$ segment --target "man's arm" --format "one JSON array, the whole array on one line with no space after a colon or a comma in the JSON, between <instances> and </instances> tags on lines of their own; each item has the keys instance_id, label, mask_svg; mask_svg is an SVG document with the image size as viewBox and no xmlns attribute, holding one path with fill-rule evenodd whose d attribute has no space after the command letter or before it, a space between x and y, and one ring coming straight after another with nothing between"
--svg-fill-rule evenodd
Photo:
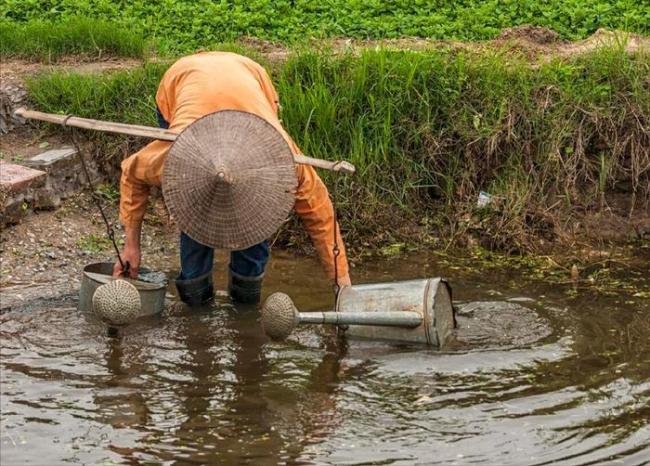
<instances>
[{"instance_id":1,"label":"man's arm","mask_svg":"<svg viewBox=\"0 0 650 466\"><path fill-rule=\"evenodd\" d=\"M318 253L322 264L328 276L333 279L335 278L335 259L333 251L335 230L339 252L339 256L336 259L337 285L341 287L351 285L345 248L338 225L334 225L334 209L326 187L318 175L312 167L298 164L297 169L299 184L296 195L295 210L300 217ZM302 152L282 127L279 118L279 100L277 92L266 70L261 66L251 62L261 87L273 111L278 119L275 126L284 136L294 154L298 155Z\"/></svg>"},{"instance_id":2,"label":"man's arm","mask_svg":"<svg viewBox=\"0 0 650 466\"><path fill-rule=\"evenodd\" d=\"M141 233L141 224L133 225L125 226L125 244L123 249L120 254L121 264L118 258L113 269L113 276L118 277L124 275L125 270L123 269L122 264L123 263L126 268L128 263L128 276L132 278L137 278L141 257L141 249L140 245Z\"/></svg>"},{"instance_id":3,"label":"man's arm","mask_svg":"<svg viewBox=\"0 0 650 466\"><path fill-rule=\"evenodd\" d=\"M140 241L142 224L151 185L160 186L160 181L165 154L171 144L163 141L154 141L135 154L124 160L121 165L122 173L120 184L120 218L125 230L125 245L120 255L124 264L129 263L129 277L137 279L141 256L141 245ZM117 259L113 271L113 277L121 276L124 272L122 265Z\"/></svg>"},{"instance_id":4,"label":"man's arm","mask_svg":"<svg viewBox=\"0 0 650 466\"><path fill-rule=\"evenodd\" d=\"M342 240L338 224L334 225L334 209L327 188L313 168L305 165L298 165L299 184L296 196L295 210L300 217L317 251L322 264L327 274L331 279L335 279L335 259L338 279L336 284L340 287L351 285L345 246ZM334 257L334 235L335 229L339 254L337 258Z\"/></svg>"}]
</instances>

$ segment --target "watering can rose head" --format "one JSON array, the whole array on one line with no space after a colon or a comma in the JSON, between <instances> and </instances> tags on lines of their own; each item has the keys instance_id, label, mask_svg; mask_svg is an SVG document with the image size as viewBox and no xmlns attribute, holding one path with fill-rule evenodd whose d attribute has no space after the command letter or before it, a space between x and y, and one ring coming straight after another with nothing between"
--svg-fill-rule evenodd
<instances>
[{"instance_id":1,"label":"watering can rose head","mask_svg":"<svg viewBox=\"0 0 650 466\"><path fill-rule=\"evenodd\" d=\"M134 321L140 314L141 306L141 302L139 293L135 286L127 281L118 279L99 286L96 290L92 298L93 308L93 312L103 321L108 324L117 326L126 325Z\"/></svg>"},{"instance_id":2,"label":"watering can rose head","mask_svg":"<svg viewBox=\"0 0 650 466\"><path fill-rule=\"evenodd\" d=\"M261 320L262 326L266 334L273 340L283 340L287 338L299 322L297 309L289 296L283 293L277 292L269 296L266 300L261 311Z\"/></svg>"}]
</instances>

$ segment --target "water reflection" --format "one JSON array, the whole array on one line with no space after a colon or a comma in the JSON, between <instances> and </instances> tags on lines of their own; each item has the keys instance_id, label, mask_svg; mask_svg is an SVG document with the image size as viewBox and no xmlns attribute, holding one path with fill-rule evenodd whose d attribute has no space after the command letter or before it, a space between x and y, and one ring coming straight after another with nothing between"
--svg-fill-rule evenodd
<instances>
[{"instance_id":1,"label":"water reflection","mask_svg":"<svg viewBox=\"0 0 650 466\"><path fill-rule=\"evenodd\" d=\"M99 327L76 312L73 299L39 303L0 315L2 371L0 462L4 464L139 464L150 462L157 464L502 464L645 464L650 458L650 309L642 303L624 298L585 294L567 298L560 288L514 282L510 276L469 277L433 267L430 259L418 257L391 264L389 275L379 264L369 264L360 277L368 282L438 275L450 276L458 303L470 305L476 318L477 302L517 302L520 307L492 304L503 313L485 317L486 328L499 329L499 318L513 328L522 323L535 334L542 321L521 319L522 309L534 309L551 331L535 338L505 342L477 342L481 327L465 335L465 343L442 351L371 341L345 341L301 327L288 343L269 343L260 331L255 310L235 309L225 299L200 311L167 310L163 318L144 320L129 329L120 340L107 339ZM312 262L279 259L271 269L266 291L287 290L302 309L324 308L331 304L330 290L310 274Z\"/></svg>"},{"instance_id":2,"label":"water reflection","mask_svg":"<svg viewBox=\"0 0 650 466\"><path fill-rule=\"evenodd\" d=\"M120 457L135 462L155 459L178 464L277 464L279 457L291 462L300 456L305 446L322 441L337 423L335 396L338 387L340 366L345 353L346 344L333 336L313 340L322 348L314 347L305 361L283 353L284 347L269 345L259 328L256 309L237 309L221 302L216 306L192 312L171 312L164 320L167 324L149 322L139 329L131 329L121 340L107 339L106 366L110 375L98 388L94 399L97 415L95 419L116 429L131 428L142 432L139 442L110 442L109 449Z\"/></svg>"}]
</instances>

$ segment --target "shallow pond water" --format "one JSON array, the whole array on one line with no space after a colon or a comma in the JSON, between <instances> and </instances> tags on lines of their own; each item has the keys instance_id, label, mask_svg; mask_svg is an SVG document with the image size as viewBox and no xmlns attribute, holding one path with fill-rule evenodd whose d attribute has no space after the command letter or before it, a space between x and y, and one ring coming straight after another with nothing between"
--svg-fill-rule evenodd
<instances>
[{"instance_id":1,"label":"shallow pond water","mask_svg":"<svg viewBox=\"0 0 650 466\"><path fill-rule=\"evenodd\" d=\"M531 465L650 464L650 307L647 300L622 295L605 297L586 290L567 295L569 287L530 283L509 272L469 273L439 263L432 257L419 255L366 263L352 273L356 282L375 282L444 275L450 280L460 313L457 339L442 351L387 342L340 341L312 327L302 327L285 343L270 343L262 334L255 310L233 308L223 296L212 306L192 313L170 308L159 318L144 319L127 329L121 340L107 338L101 326L78 313L73 294L10 309L1 314L1 465L36 464L336 464L353 465L470 464ZM331 292L314 261L277 254L268 271L264 293L281 290L290 294L301 310L325 309L332 304ZM222 289L226 287L222 266L216 271Z\"/></svg>"}]
</instances>

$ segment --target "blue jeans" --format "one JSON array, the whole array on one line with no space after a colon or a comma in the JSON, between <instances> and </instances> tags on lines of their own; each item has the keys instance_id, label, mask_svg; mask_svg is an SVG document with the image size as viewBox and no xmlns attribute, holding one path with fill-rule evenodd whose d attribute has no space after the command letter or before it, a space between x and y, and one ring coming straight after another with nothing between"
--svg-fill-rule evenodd
<instances>
[{"instance_id":1,"label":"blue jeans","mask_svg":"<svg viewBox=\"0 0 650 466\"><path fill-rule=\"evenodd\" d=\"M184 233L181 233L180 243L181 272L178 278L180 280L187 280L201 276L211 271L213 266L214 252L213 248L203 245L197 242ZM230 268L232 272L245 277L256 277L263 274L270 255L270 248L267 240L261 243L240 251L232 251L230 255Z\"/></svg>"},{"instance_id":2,"label":"blue jeans","mask_svg":"<svg viewBox=\"0 0 650 466\"><path fill-rule=\"evenodd\" d=\"M211 271L213 267L214 253L213 248L204 245L194 240L184 233L181 233L180 242L181 271L178 280L187 280L199 277ZM244 250L231 252L230 267L232 272L245 277L256 277L263 274L270 255L270 248L267 240ZM158 122L161 128L168 129L170 124L164 119L158 107L156 110Z\"/></svg>"}]
</instances>

